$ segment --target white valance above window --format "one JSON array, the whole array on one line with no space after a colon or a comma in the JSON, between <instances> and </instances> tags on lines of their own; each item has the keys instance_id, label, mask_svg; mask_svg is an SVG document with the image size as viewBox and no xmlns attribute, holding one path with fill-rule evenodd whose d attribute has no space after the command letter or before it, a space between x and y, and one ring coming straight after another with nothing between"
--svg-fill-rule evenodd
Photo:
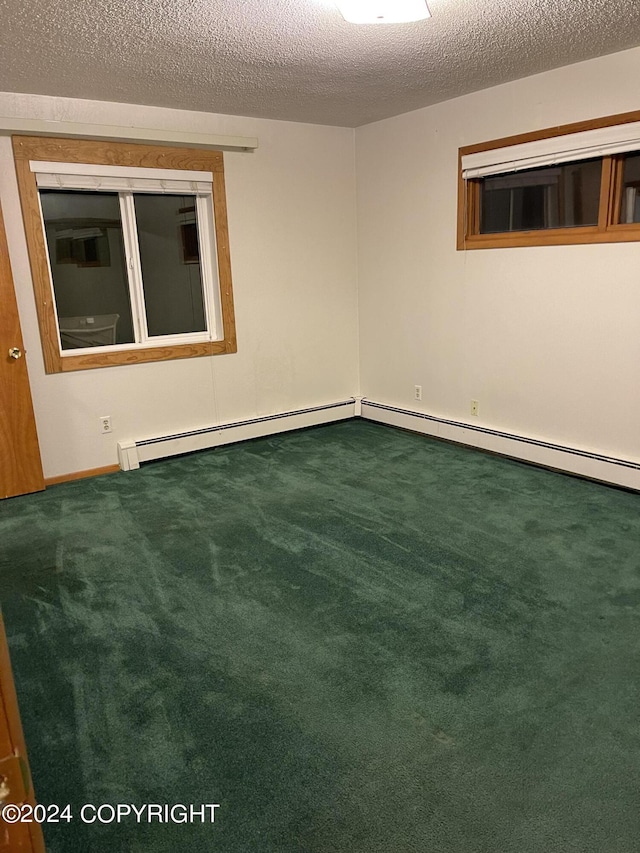
<instances>
[{"instance_id":1,"label":"white valance above window","mask_svg":"<svg viewBox=\"0 0 640 853\"><path fill-rule=\"evenodd\" d=\"M30 161L31 171L35 173L36 183L39 189L82 190L93 190L107 192L135 192L203 194L212 194L212 176L211 172L100 165L36 161Z\"/></svg>"},{"instance_id":2,"label":"white valance above window","mask_svg":"<svg viewBox=\"0 0 640 853\"><path fill-rule=\"evenodd\" d=\"M498 148L462 156L462 171L464 179L476 178L519 171L633 151L640 151L640 121L585 131Z\"/></svg>"}]
</instances>

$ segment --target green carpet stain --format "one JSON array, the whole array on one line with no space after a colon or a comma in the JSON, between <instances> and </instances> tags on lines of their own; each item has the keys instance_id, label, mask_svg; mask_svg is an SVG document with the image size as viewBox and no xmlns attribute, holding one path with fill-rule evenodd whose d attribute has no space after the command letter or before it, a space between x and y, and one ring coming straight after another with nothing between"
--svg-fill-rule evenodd
<instances>
[{"instance_id":1,"label":"green carpet stain","mask_svg":"<svg viewBox=\"0 0 640 853\"><path fill-rule=\"evenodd\" d=\"M355 420L144 466L140 471L72 483L0 504L0 591L37 795L42 803L220 803L215 825L49 825L44 829L50 853L195 850L228 853L424 853L630 852L639 850L637 795L640 760L640 518L638 496Z\"/></svg>"}]
</instances>

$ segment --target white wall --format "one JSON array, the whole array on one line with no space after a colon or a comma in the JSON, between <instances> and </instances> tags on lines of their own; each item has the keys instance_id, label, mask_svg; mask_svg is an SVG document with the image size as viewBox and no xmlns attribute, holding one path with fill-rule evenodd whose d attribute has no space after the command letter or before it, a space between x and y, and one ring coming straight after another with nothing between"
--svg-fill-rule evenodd
<instances>
[{"instance_id":1,"label":"white wall","mask_svg":"<svg viewBox=\"0 0 640 853\"><path fill-rule=\"evenodd\" d=\"M640 244L525 248L456 252L457 159L459 146L552 126L640 108L637 81L640 74L640 48L549 72L360 128L356 132L359 258L361 393L373 400L625 458L639 458L640 395L637 376L640 359ZM480 401L480 417L470 418L470 400ZM423 402L413 401L414 384L423 385Z\"/></svg>"},{"instance_id":2,"label":"white wall","mask_svg":"<svg viewBox=\"0 0 640 853\"><path fill-rule=\"evenodd\" d=\"M0 191L26 349L44 467L46 477L117 463L116 444L119 439L140 438L344 399L356 393L358 385L357 344L357 304L354 135L352 130L137 106L24 95L0 94L0 115L122 125L259 137L259 148L254 153L224 152L238 344L237 354L150 364L106 368L45 376L9 138L0 138ZM114 433L100 436L98 418L111 414Z\"/></svg>"},{"instance_id":3,"label":"white wall","mask_svg":"<svg viewBox=\"0 0 640 853\"><path fill-rule=\"evenodd\" d=\"M225 152L225 159L239 350L233 355L45 376L9 140L0 137L0 190L26 346L45 472L47 477L116 463L116 441L157 435L337 400L358 392L358 309L359 313L361 393L374 400L621 457L637 459L640 404L636 375L640 357L640 244L459 251L455 250L457 151L460 145L639 108L635 82L640 71L640 48L508 84L358 129L355 133L357 165L357 240L353 130L108 103L0 93L1 115L258 136L261 144L256 153ZM113 434L99 435L99 416L112 415ZM480 400L480 418L470 419L470 399ZM423 403L413 401L413 385L423 385Z\"/></svg>"}]
</instances>

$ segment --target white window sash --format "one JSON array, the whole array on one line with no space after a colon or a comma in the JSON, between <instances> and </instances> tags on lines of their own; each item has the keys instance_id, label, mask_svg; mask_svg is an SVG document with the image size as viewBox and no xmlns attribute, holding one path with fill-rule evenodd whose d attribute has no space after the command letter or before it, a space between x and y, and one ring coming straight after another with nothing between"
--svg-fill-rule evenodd
<instances>
[{"instance_id":1,"label":"white window sash","mask_svg":"<svg viewBox=\"0 0 640 853\"><path fill-rule=\"evenodd\" d=\"M464 180L548 166L640 150L640 121L625 124L585 131L488 150L462 156L462 172Z\"/></svg>"},{"instance_id":2,"label":"white window sash","mask_svg":"<svg viewBox=\"0 0 640 853\"><path fill-rule=\"evenodd\" d=\"M168 335L150 338L146 343L127 343L111 345L72 348L72 349L61 350L61 358L83 355L88 355L98 353L109 353L161 347L176 346L186 344L210 343L213 339L206 331L179 335Z\"/></svg>"},{"instance_id":3,"label":"white window sash","mask_svg":"<svg viewBox=\"0 0 640 853\"><path fill-rule=\"evenodd\" d=\"M205 310L210 340L217 340L222 339L222 319L220 299L216 299L216 294L219 290L218 284L219 280L214 221L213 199L211 195L205 196L201 195L196 198L196 225L197 229L200 259L200 271Z\"/></svg>"},{"instance_id":4,"label":"white window sash","mask_svg":"<svg viewBox=\"0 0 640 853\"><path fill-rule=\"evenodd\" d=\"M222 326L220 299L215 297L219 294L211 173L174 170L97 166L30 161L39 189L109 190L118 192L124 245L126 270L135 342L127 344L87 347L63 350L58 326L60 353L62 357L86 354L94 352L113 352L157 346L164 346L215 341L219 339ZM207 329L203 331L159 336L149 336L133 193L137 191L176 194L187 194L195 196L195 210L191 220L197 223L201 280ZM55 305L55 294L51 261L47 250L52 296ZM46 171L55 167L59 172ZM44 229L44 218L41 207L41 215Z\"/></svg>"},{"instance_id":5,"label":"white window sash","mask_svg":"<svg viewBox=\"0 0 640 853\"><path fill-rule=\"evenodd\" d=\"M120 198L120 205L125 256L131 308L135 339L137 344L146 345L148 338L148 333L144 292L138 238L134 201L132 193L121 193Z\"/></svg>"}]
</instances>

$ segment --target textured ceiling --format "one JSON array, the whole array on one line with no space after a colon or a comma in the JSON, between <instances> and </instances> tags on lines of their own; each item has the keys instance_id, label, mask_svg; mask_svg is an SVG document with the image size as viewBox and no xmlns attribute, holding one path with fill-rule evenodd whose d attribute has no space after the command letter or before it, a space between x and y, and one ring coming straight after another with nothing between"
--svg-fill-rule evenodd
<instances>
[{"instance_id":1,"label":"textured ceiling","mask_svg":"<svg viewBox=\"0 0 640 853\"><path fill-rule=\"evenodd\" d=\"M330 0L0 0L0 90L114 101L336 125L356 126L545 70L640 45L640 0L428 0L433 18L415 24L359 26L346 23Z\"/></svg>"}]
</instances>

